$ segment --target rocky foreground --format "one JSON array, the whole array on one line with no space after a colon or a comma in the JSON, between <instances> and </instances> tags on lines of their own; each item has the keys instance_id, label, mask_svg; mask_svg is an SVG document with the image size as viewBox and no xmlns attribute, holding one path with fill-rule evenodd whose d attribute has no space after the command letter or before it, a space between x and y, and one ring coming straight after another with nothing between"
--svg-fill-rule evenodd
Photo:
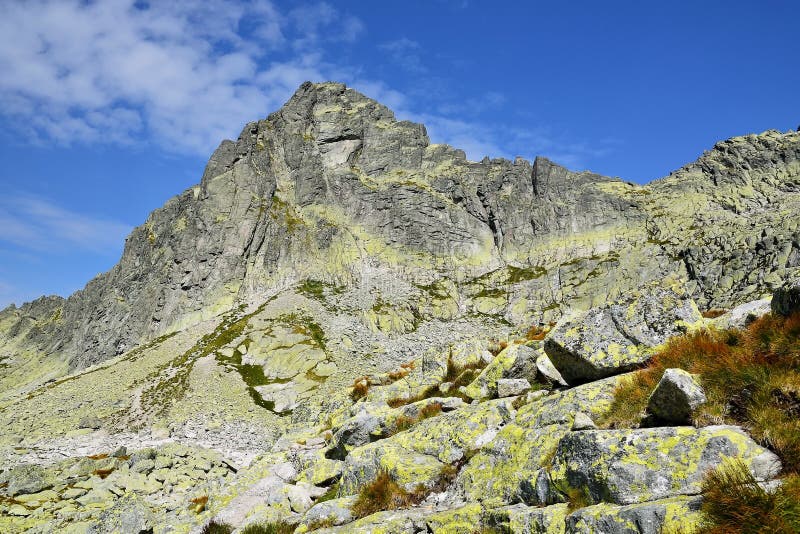
<instances>
[{"instance_id":1,"label":"rocky foreground","mask_svg":"<svg viewBox=\"0 0 800 534\"><path fill-rule=\"evenodd\" d=\"M212 524L238 529L267 524L298 532L692 532L702 521L703 484L707 474L736 458L764 488L778 488L788 471L773 446L736 425L738 404L701 422L693 415L713 401L702 378L675 367L663 370L635 424L619 423L619 389L673 339L707 329L736 329L771 311L782 318L796 311L800 273L800 133L767 132L720 142L696 162L644 187L586 172L574 173L544 159L468 161L457 148L430 144L423 126L396 120L389 109L339 84L304 84L280 111L246 127L237 142L225 141L211 158L200 184L169 201L129 236L121 262L67 299L48 297L0 312L0 532L209 532ZM793 411L792 391L783 406Z\"/></svg>"}]
</instances>

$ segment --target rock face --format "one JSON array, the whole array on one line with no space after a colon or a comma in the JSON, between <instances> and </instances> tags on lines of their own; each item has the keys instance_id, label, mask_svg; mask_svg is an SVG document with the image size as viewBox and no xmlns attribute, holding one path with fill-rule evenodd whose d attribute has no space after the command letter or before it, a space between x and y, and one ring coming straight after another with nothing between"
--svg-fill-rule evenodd
<instances>
[{"instance_id":1,"label":"rock face","mask_svg":"<svg viewBox=\"0 0 800 534\"><path fill-rule=\"evenodd\" d=\"M776 290L772 298L771 307L773 312L781 315L788 316L792 314L800 312L800 280L795 280Z\"/></svg>"},{"instance_id":2,"label":"rock face","mask_svg":"<svg viewBox=\"0 0 800 534\"><path fill-rule=\"evenodd\" d=\"M459 149L431 143L423 125L397 120L388 108L338 83L306 84L278 112L246 126L237 140L220 143L198 184L167 202L129 235L120 263L68 298L48 297L0 311L0 532L198 532L213 519L234 526L283 521L304 532L458 533L491 528L515 532L665 532L677 526L690 533L697 524L700 483L705 473L734 457L773 487L780 467L776 457L734 426L603 429L617 390L671 336L706 326L742 326L767 310L766 297L780 287L771 304L777 314L796 311L800 260L800 201L800 132L768 132L725 140L670 176L641 186L587 172L572 172L546 159L469 161ZM663 424L684 424L701 393L679 370L670 371L653 394L651 409ZM359 494L389 477L395 503L416 505L357 517ZM702 318L697 308L733 310L715 320Z\"/></svg>"},{"instance_id":3,"label":"rock face","mask_svg":"<svg viewBox=\"0 0 800 534\"><path fill-rule=\"evenodd\" d=\"M674 424L686 424L690 422L692 412L707 401L704 391L692 375L680 369L667 369L648 400L648 411L660 419Z\"/></svg>"},{"instance_id":4,"label":"rock face","mask_svg":"<svg viewBox=\"0 0 800 534\"><path fill-rule=\"evenodd\" d=\"M682 332L689 326L702 320L695 304L685 293L655 285L640 294L632 293L609 305L571 314L564 317L546 337L544 347L550 359L565 380L570 383L577 383L593 380L628 371L647 361L652 354L652 348L664 342L667 338Z\"/></svg>"}]
</instances>

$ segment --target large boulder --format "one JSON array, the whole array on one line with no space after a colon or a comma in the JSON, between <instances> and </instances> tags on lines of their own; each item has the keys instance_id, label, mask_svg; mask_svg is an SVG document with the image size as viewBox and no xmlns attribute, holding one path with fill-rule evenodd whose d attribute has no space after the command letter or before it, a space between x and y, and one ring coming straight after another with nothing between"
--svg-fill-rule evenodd
<instances>
[{"instance_id":1,"label":"large boulder","mask_svg":"<svg viewBox=\"0 0 800 534\"><path fill-rule=\"evenodd\" d=\"M512 344L499 353L481 372L475 380L466 387L465 394L471 398L481 400L492 398L498 396L498 381L502 379L525 379L532 383L536 378L537 374L536 360L538 355L535 349L524 345L518 345Z\"/></svg>"},{"instance_id":2,"label":"large boulder","mask_svg":"<svg viewBox=\"0 0 800 534\"><path fill-rule=\"evenodd\" d=\"M700 509L701 497L681 496L656 501L619 506L604 503L579 509L566 517L564 529L571 534L592 534L596 533L613 534L660 534L664 532L692 532L701 519Z\"/></svg>"},{"instance_id":3,"label":"large boulder","mask_svg":"<svg viewBox=\"0 0 800 534\"><path fill-rule=\"evenodd\" d=\"M387 471L396 482L410 489L419 484L431 486L437 482L443 467L463 461L495 438L500 430L513 419L514 410L509 399L499 399L465 407L459 410L421 421L408 430L379 441L353 449L345 460L340 488L343 495L355 493L359 488L375 479L380 471Z\"/></svg>"},{"instance_id":4,"label":"large boulder","mask_svg":"<svg viewBox=\"0 0 800 534\"><path fill-rule=\"evenodd\" d=\"M497 505L523 502L529 504L541 504L542 500L536 491L536 482L543 468L552 457L561 438L565 436L570 428L566 425L551 425L539 428L525 428L510 422L500 432L494 440L485 446L462 468L455 482L456 490L468 501L480 501L488 505Z\"/></svg>"},{"instance_id":5,"label":"large boulder","mask_svg":"<svg viewBox=\"0 0 800 534\"><path fill-rule=\"evenodd\" d=\"M544 507L533 507L522 504L509 505L491 510L487 515L487 524L501 532L512 532L516 534L565 534L565 518L569 512L567 504L560 503Z\"/></svg>"},{"instance_id":6,"label":"large boulder","mask_svg":"<svg viewBox=\"0 0 800 534\"><path fill-rule=\"evenodd\" d=\"M788 316L794 313L800 312L800 279L787 283L782 287L778 289L774 292L771 304L771 308L774 313L785 316Z\"/></svg>"},{"instance_id":7,"label":"large boulder","mask_svg":"<svg viewBox=\"0 0 800 534\"><path fill-rule=\"evenodd\" d=\"M743 461L758 481L770 480L780 472L781 464L776 455L757 444L738 427L728 426L711 426L698 429L690 427L675 427L629 430L595 430L568 433L559 443L550 474L552 486L566 495L576 490L581 491L594 502L604 501L619 504L631 504L680 495L695 495L699 493L702 479L709 470L718 467L729 457Z\"/></svg>"},{"instance_id":8,"label":"large boulder","mask_svg":"<svg viewBox=\"0 0 800 534\"><path fill-rule=\"evenodd\" d=\"M37 493L54 485L54 478L47 470L40 466L32 464L22 464L12 469L4 478L7 484L5 491L8 496L13 497L24 494L30 494Z\"/></svg>"},{"instance_id":9,"label":"large boulder","mask_svg":"<svg viewBox=\"0 0 800 534\"><path fill-rule=\"evenodd\" d=\"M634 369L648 360L653 355L653 348L665 342L668 338L686 331L688 326L700 322L702 318L693 300L679 287L664 287L659 285L647 287L640 293L632 293L609 305L571 313L562 318L545 339L544 348L551 361L568 383L573 384L595 380Z\"/></svg>"},{"instance_id":10,"label":"large boulder","mask_svg":"<svg viewBox=\"0 0 800 534\"><path fill-rule=\"evenodd\" d=\"M714 325L718 328L723 329L742 329L746 327L755 320L771 311L771 299L767 298L744 303L730 310L713 321Z\"/></svg>"},{"instance_id":11,"label":"large boulder","mask_svg":"<svg viewBox=\"0 0 800 534\"><path fill-rule=\"evenodd\" d=\"M650 396L648 402L648 411L663 421L676 424L685 424L690 423L692 412L707 401L703 388L698 384L693 375L681 369L672 368L665 370L661 379Z\"/></svg>"}]
</instances>

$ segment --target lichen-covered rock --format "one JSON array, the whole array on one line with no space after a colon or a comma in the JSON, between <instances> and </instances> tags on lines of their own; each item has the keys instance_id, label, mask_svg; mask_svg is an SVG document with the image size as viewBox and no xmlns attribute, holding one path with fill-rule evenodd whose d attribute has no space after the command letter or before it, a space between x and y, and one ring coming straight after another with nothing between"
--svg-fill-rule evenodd
<instances>
[{"instance_id":1,"label":"lichen-covered rock","mask_svg":"<svg viewBox=\"0 0 800 534\"><path fill-rule=\"evenodd\" d=\"M355 519L352 514L351 509L356 500L356 496L349 496L330 500L318 503L311 507L304 515L298 528L300 532L305 532L309 530L314 526L318 527L319 525L334 526L344 525L351 522Z\"/></svg>"},{"instance_id":2,"label":"lichen-covered rock","mask_svg":"<svg viewBox=\"0 0 800 534\"><path fill-rule=\"evenodd\" d=\"M497 381L497 394L500 398L505 397L516 396L525 394L531 389L531 385L527 379L523 378L516 378L512 379L501 379Z\"/></svg>"},{"instance_id":3,"label":"lichen-covered rock","mask_svg":"<svg viewBox=\"0 0 800 534\"><path fill-rule=\"evenodd\" d=\"M662 343L668 338L686 331L687 327L703 320L695 304L680 287L674 288L657 285L644 288L641 293L630 293L612 304L566 315L548 334L544 343L544 348L553 364L568 383L577 383L595 380L630 370L648 360L652 354L652 348Z\"/></svg>"},{"instance_id":4,"label":"lichen-covered rock","mask_svg":"<svg viewBox=\"0 0 800 534\"><path fill-rule=\"evenodd\" d=\"M604 503L579 509L565 518L565 532L572 534L593 534L601 532L605 534L660 534L664 532L678 532L690 534L695 531L701 520L699 509L702 500L700 497L682 496L623 506L617 506Z\"/></svg>"},{"instance_id":5,"label":"lichen-covered rock","mask_svg":"<svg viewBox=\"0 0 800 534\"><path fill-rule=\"evenodd\" d=\"M582 412L591 418L598 418L605 414L611 406L616 388L627 375L618 375L549 394L519 408L516 417L516 423L525 428L534 428L557 424L572 425L576 413Z\"/></svg>"},{"instance_id":6,"label":"lichen-covered rock","mask_svg":"<svg viewBox=\"0 0 800 534\"><path fill-rule=\"evenodd\" d=\"M659 382L649 397L647 409L651 413L662 420L677 424L685 424L690 422L692 413L697 408L706 402L706 397L703 389L691 374L681 369L672 368L665 370Z\"/></svg>"},{"instance_id":7,"label":"lichen-covered rock","mask_svg":"<svg viewBox=\"0 0 800 534\"><path fill-rule=\"evenodd\" d=\"M112 507L101 514L99 520L93 526L88 529L87 534L112 534L123 533L142 534L151 532L156 525L155 517L149 506L139 497L131 494L124 496L115 502Z\"/></svg>"},{"instance_id":8,"label":"lichen-covered rock","mask_svg":"<svg viewBox=\"0 0 800 534\"><path fill-rule=\"evenodd\" d=\"M562 437L566 435L569 429L566 425L552 425L535 428L524 428L510 422L462 468L454 485L467 501L480 501L493 506L510 503L524 502L530 504L541 504L542 500L536 492L536 481L547 461L554 453Z\"/></svg>"},{"instance_id":9,"label":"lichen-covered rock","mask_svg":"<svg viewBox=\"0 0 800 534\"><path fill-rule=\"evenodd\" d=\"M465 389L464 393L472 399L483 400L500 396L498 392L498 380L526 380L530 383L535 382L537 375L537 367L536 363L538 354L534 348L525 345L511 344L500 352Z\"/></svg>"},{"instance_id":10,"label":"lichen-covered rock","mask_svg":"<svg viewBox=\"0 0 800 534\"><path fill-rule=\"evenodd\" d=\"M430 486L438 480L443 467L460 461L467 455L475 452L494 439L502 427L513 419L514 410L509 399L500 399L479 404L466 406L462 409L420 422L409 430L379 441L353 449L346 458L340 486L343 495L355 493L360 487L376 478L379 471L387 470L394 480L412 490L417 484Z\"/></svg>"},{"instance_id":11,"label":"lichen-covered rock","mask_svg":"<svg viewBox=\"0 0 800 534\"><path fill-rule=\"evenodd\" d=\"M597 426L594 422L586 413L582 412L577 412L574 417L572 425L571 430L575 431L590 430L597 429Z\"/></svg>"},{"instance_id":12,"label":"lichen-covered rock","mask_svg":"<svg viewBox=\"0 0 800 534\"><path fill-rule=\"evenodd\" d=\"M788 316L794 313L800 312L800 279L796 279L787 283L783 286L777 289L773 294L771 304L771 308L774 313L785 316Z\"/></svg>"},{"instance_id":13,"label":"lichen-covered rock","mask_svg":"<svg viewBox=\"0 0 800 534\"><path fill-rule=\"evenodd\" d=\"M559 443L550 473L551 481L555 488L565 493L574 488L585 492L595 502L603 501L620 504L629 504L660 499L672 496L699 494L701 482L707 471L717 467L728 458L737 458L743 462L758 480L769 480L780 472L781 464L776 455L758 445L739 428L730 426L711 426L697 429L690 427L671 427L631 430L594 430L568 433Z\"/></svg>"},{"instance_id":14,"label":"lichen-covered rock","mask_svg":"<svg viewBox=\"0 0 800 534\"><path fill-rule=\"evenodd\" d=\"M4 491L8 496L13 497L19 495L36 493L53 486L54 482L52 475L44 468L37 465L29 464L24 464L11 469L7 476L2 477L6 480L7 486Z\"/></svg>"},{"instance_id":15,"label":"lichen-covered rock","mask_svg":"<svg viewBox=\"0 0 800 534\"><path fill-rule=\"evenodd\" d=\"M568 505L563 503L542 507L534 507L523 504L510 505L490 510L487 515L487 522L490 526L505 532L511 532L517 534L565 534L565 519L568 513Z\"/></svg>"}]
</instances>

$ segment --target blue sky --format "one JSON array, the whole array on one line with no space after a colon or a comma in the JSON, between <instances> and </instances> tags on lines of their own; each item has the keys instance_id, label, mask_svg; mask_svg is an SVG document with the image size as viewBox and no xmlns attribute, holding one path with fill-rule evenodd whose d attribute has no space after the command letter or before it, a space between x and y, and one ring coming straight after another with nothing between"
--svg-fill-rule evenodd
<instances>
[{"instance_id":1,"label":"blue sky","mask_svg":"<svg viewBox=\"0 0 800 534\"><path fill-rule=\"evenodd\" d=\"M424 122L434 142L446 142L465 149L470 158L545 155L573 169L586 169L642 183L662 176L692 160L722 138L770 129L793 130L800 122L800 41L797 33L800 5L796 0L643 2L635 1L508 2L467 0L451 1L312 2L193 0L183 2L28 0L0 0L0 299L0 308L45 294L68 295L117 262L127 233L170 197L198 182L208 156L223 138L235 138L244 124L277 109L303 81L340 80L390 106L400 118Z\"/></svg>"}]
</instances>

